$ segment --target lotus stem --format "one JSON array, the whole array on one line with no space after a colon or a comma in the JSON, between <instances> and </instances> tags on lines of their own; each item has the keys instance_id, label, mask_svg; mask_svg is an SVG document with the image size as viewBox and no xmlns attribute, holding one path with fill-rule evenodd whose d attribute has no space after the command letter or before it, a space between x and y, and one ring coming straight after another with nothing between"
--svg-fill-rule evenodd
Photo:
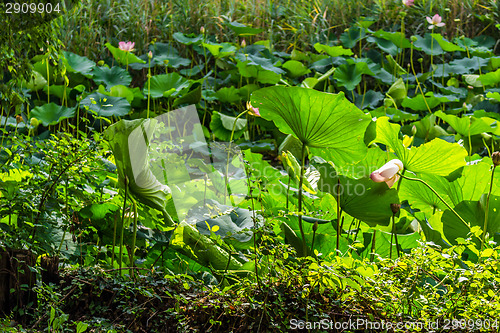
<instances>
[{"instance_id":1,"label":"lotus stem","mask_svg":"<svg viewBox=\"0 0 500 333\"><path fill-rule=\"evenodd\" d=\"M406 179L409 180L416 181L420 182L426 186L443 202L451 212L455 214L458 219L468 228L470 228L470 226L454 209L437 193L431 186L421 179L408 177L400 173L398 173L401 177Z\"/></svg>"},{"instance_id":2,"label":"lotus stem","mask_svg":"<svg viewBox=\"0 0 500 333\"><path fill-rule=\"evenodd\" d=\"M370 259L372 263L374 260L375 248L376 234L376 230L373 231L372 239L371 254Z\"/></svg>"},{"instance_id":3,"label":"lotus stem","mask_svg":"<svg viewBox=\"0 0 500 333\"><path fill-rule=\"evenodd\" d=\"M299 216L298 217L299 227L302 239L303 251L303 255L307 257L307 249L305 235L303 228L302 219L302 198L303 194L302 191L304 175L305 156L306 146L303 142L302 146L301 155L301 172L299 182L298 203Z\"/></svg>"},{"instance_id":4,"label":"lotus stem","mask_svg":"<svg viewBox=\"0 0 500 333\"><path fill-rule=\"evenodd\" d=\"M481 242L481 250L482 252L484 246L486 234L487 233L488 221L489 206L490 200L494 179L494 174L496 167L495 163L492 170L491 175L491 177L490 186L486 201L485 213L485 217Z\"/></svg>"},{"instance_id":5,"label":"lotus stem","mask_svg":"<svg viewBox=\"0 0 500 333\"><path fill-rule=\"evenodd\" d=\"M233 138L237 122L238 119L242 116L248 112L248 109L237 115L234 121L228 146L228 150L226 164L225 180L224 197L224 204L226 204L226 198L228 183L229 164L230 154L231 145Z\"/></svg>"},{"instance_id":6,"label":"lotus stem","mask_svg":"<svg viewBox=\"0 0 500 333\"><path fill-rule=\"evenodd\" d=\"M124 230L124 225L125 215L126 205L128 193L128 179L126 175L124 181L125 189L125 193L122 211L121 226L120 246L119 255L119 264L120 272L123 272L121 271L122 265L123 246Z\"/></svg>"},{"instance_id":7,"label":"lotus stem","mask_svg":"<svg viewBox=\"0 0 500 333\"><path fill-rule=\"evenodd\" d=\"M135 259L134 261L135 255L136 242L137 230L137 223L138 219L137 210L137 204L135 200L133 199L132 199L134 215L133 235L132 242L131 258L132 258L131 262L131 266L134 267L135 267Z\"/></svg>"}]
</instances>

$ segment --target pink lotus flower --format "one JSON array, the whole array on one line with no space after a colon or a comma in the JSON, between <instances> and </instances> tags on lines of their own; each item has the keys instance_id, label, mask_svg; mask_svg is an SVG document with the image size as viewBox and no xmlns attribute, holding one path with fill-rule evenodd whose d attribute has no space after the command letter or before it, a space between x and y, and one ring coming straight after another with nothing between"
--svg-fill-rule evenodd
<instances>
[{"instance_id":1,"label":"pink lotus flower","mask_svg":"<svg viewBox=\"0 0 500 333\"><path fill-rule=\"evenodd\" d=\"M370 178L375 182L386 182L386 183L390 189L399 178L398 172L402 171L404 167L402 162L398 159L393 159L387 163L377 170L371 173Z\"/></svg>"},{"instance_id":2,"label":"pink lotus flower","mask_svg":"<svg viewBox=\"0 0 500 333\"><path fill-rule=\"evenodd\" d=\"M248 100L247 105L248 113L253 116L261 117L259 110L259 108L254 108Z\"/></svg>"},{"instance_id":3,"label":"pink lotus flower","mask_svg":"<svg viewBox=\"0 0 500 333\"><path fill-rule=\"evenodd\" d=\"M430 24L428 28L431 29L435 28L436 27L441 27L445 26L445 23L442 23L442 18L440 15L436 14L431 18L430 17L426 17L427 20L429 24Z\"/></svg>"},{"instance_id":4,"label":"pink lotus flower","mask_svg":"<svg viewBox=\"0 0 500 333\"><path fill-rule=\"evenodd\" d=\"M405 7L410 7L414 5L414 0L402 0L403 5L407 6Z\"/></svg>"},{"instance_id":5,"label":"pink lotus flower","mask_svg":"<svg viewBox=\"0 0 500 333\"><path fill-rule=\"evenodd\" d=\"M131 41L127 42L119 42L119 49L126 52L130 52L134 51L135 42L130 42Z\"/></svg>"}]
</instances>

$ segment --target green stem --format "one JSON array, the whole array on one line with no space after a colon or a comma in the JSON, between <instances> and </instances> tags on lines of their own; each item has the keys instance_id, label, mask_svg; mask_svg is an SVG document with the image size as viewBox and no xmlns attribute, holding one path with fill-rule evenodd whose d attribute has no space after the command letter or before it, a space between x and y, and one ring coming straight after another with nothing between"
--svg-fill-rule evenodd
<instances>
[{"instance_id":1,"label":"green stem","mask_svg":"<svg viewBox=\"0 0 500 333\"><path fill-rule=\"evenodd\" d=\"M305 235L303 228L302 219L302 195L303 197L302 191L304 175L305 156L306 146L303 142L302 146L301 155L301 171L299 183L298 201L298 205L299 215L298 217L299 227L302 239L303 251L303 255L307 257L307 249Z\"/></svg>"},{"instance_id":2,"label":"green stem","mask_svg":"<svg viewBox=\"0 0 500 333\"><path fill-rule=\"evenodd\" d=\"M485 214L485 218L483 227L483 231L481 243L481 250L482 252L483 248L487 231L488 223L489 203L493 185L495 168L496 168L496 165L493 165L491 176L490 186L488 194L486 201Z\"/></svg>"},{"instance_id":3,"label":"green stem","mask_svg":"<svg viewBox=\"0 0 500 333\"><path fill-rule=\"evenodd\" d=\"M148 92L147 109L147 117L149 120L150 104L150 88L151 70L151 65L150 67L151 58L147 57L149 58L148 77Z\"/></svg>"},{"instance_id":4,"label":"green stem","mask_svg":"<svg viewBox=\"0 0 500 333\"><path fill-rule=\"evenodd\" d=\"M131 261L131 265L132 267L136 266L134 264L135 260L134 260L136 244L137 228L138 213L137 212L137 205L136 201L132 199L134 215L133 235L132 241L131 254L132 259Z\"/></svg>"},{"instance_id":5,"label":"green stem","mask_svg":"<svg viewBox=\"0 0 500 333\"><path fill-rule=\"evenodd\" d=\"M125 193L122 211L121 226L120 246L119 253L119 263L120 273L122 272L121 268L122 268L123 243L124 231L124 225L126 205L128 193L128 179L126 175L124 181L125 189Z\"/></svg>"},{"instance_id":6,"label":"green stem","mask_svg":"<svg viewBox=\"0 0 500 333\"><path fill-rule=\"evenodd\" d=\"M227 151L228 149L226 164L225 180L224 199L224 204L226 204L226 199L228 183L229 163L231 147L231 145L233 138L237 121L240 117L248 112L248 109L238 115L235 119L233 125L229 142Z\"/></svg>"},{"instance_id":7,"label":"green stem","mask_svg":"<svg viewBox=\"0 0 500 333\"><path fill-rule=\"evenodd\" d=\"M453 212L462 223L468 228L470 228L470 226L454 209L437 193L431 186L421 179L408 177L400 173L398 173L401 177L409 180L416 181L420 182L426 186L443 202L451 212Z\"/></svg>"},{"instance_id":8,"label":"green stem","mask_svg":"<svg viewBox=\"0 0 500 333\"><path fill-rule=\"evenodd\" d=\"M373 262L374 260L375 248L376 234L376 230L374 230L373 233L372 239L371 254L370 261Z\"/></svg>"},{"instance_id":9,"label":"green stem","mask_svg":"<svg viewBox=\"0 0 500 333\"><path fill-rule=\"evenodd\" d=\"M432 112L428 104L424 93L416 74L413 63L413 43L411 43L410 58L410 62L412 70L412 72L415 78L417 85L417 86L421 93L425 104L430 114ZM423 65L422 66L423 68Z\"/></svg>"},{"instance_id":10,"label":"green stem","mask_svg":"<svg viewBox=\"0 0 500 333\"><path fill-rule=\"evenodd\" d=\"M341 220L340 201L340 178L338 178L337 187L337 195L336 199L337 203L337 231L336 240L337 240L336 244L337 256L338 254L340 241L341 225Z\"/></svg>"}]
</instances>

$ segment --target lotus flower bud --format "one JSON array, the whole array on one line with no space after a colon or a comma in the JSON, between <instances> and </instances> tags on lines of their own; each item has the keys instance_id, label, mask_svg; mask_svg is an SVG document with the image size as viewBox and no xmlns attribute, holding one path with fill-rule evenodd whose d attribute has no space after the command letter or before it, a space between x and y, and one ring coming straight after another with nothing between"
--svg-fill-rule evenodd
<instances>
[{"instance_id":1,"label":"lotus flower bud","mask_svg":"<svg viewBox=\"0 0 500 333\"><path fill-rule=\"evenodd\" d=\"M154 58L153 57L152 51L149 51L148 54L148 58L150 59Z\"/></svg>"},{"instance_id":2,"label":"lotus flower bud","mask_svg":"<svg viewBox=\"0 0 500 333\"><path fill-rule=\"evenodd\" d=\"M370 178L375 182L386 182L386 183L390 189L394 184L400 177L398 173L404 169L403 163L398 159L393 159L387 163L377 170L371 173Z\"/></svg>"},{"instance_id":3,"label":"lotus flower bud","mask_svg":"<svg viewBox=\"0 0 500 333\"><path fill-rule=\"evenodd\" d=\"M32 117L34 118L31 118L30 123L31 126L35 128L38 127L39 123L39 122L36 118Z\"/></svg>"},{"instance_id":4,"label":"lotus flower bud","mask_svg":"<svg viewBox=\"0 0 500 333\"><path fill-rule=\"evenodd\" d=\"M243 39L241 43L241 47L244 48L245 48L247 44L246 43L245 39Z\"/></svg>"},{"instance_id":5,"label":"lotus flower bud","mask_svg":"<svg viewBox=\"0 0 500 333\"><path fill-rule=\"evenodd\" d=\"M200 29L200 33L204 35L205 33L205 29L203 25Z\"/></svg>"},{"instance_id":6,"label":"lotus flower bud","mask_svg":"<svg viewBox=\"0 0 500 333\"><path fill-rule=\"evenodd\" d=\"M496 167L496 166L500 165L500 152L498 151L497 151L493 153L492 156L493 165Z\"/></svg>"}]
</instances>

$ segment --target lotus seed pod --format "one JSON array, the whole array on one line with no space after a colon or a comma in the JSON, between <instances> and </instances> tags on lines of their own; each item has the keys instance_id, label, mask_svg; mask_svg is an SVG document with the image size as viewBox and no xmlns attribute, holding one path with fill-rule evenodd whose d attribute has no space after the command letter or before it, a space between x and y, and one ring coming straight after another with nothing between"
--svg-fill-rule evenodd
<instances>
[{"instance_id":1,"label":"lotus seed pod","mask_svg":"<svg viewBox=\"0 0 500 333\"><path fill-rule=\"evenodd\" d=\"M99 66L103 66L104 65L104 61L103 60L99 60L101 61L98 61L97 65Z\"/></svg>"},{"instance_id":2,"label":"lotus seed pod","mask_svg":"<svg viewBox=\"0 0 500 333\"><path fill-rule=\"evenodd\" d=\"M16 115L16 123L18 124L24 121L23 120L23 119L21 115Z\"/></svg>"},{"instance_id":3,"label":"lotus seed pod","mask_svg":"<svg viewBox=\"0 0 500 333\"><path fill-rule=\"evenodd\" d=\"M495 167L499 165L500 165L500 152L498 151L497 151L492 154L492 160Z\"/></svg>"},{"instance_id":4,"label":"lotus seed pod","mask_svg":"<svg viewBox=\"0 0 500 333\"><path fill-rule=\"evenodd\" d=\"M418 40L416 36L411 36L411 42L416 42Z\"/></svg>"},{"instance_id":5,"label":"lotus seed pod","mask_svg":"<svg viewBox=\"0 0 500 333\"><path fill-rule=\"evenodd\" d=\"M395 216L400 210L401 206L401 204L396 204L394 203L390 205L392 211Z\"/></svg>"}]
</instances>

